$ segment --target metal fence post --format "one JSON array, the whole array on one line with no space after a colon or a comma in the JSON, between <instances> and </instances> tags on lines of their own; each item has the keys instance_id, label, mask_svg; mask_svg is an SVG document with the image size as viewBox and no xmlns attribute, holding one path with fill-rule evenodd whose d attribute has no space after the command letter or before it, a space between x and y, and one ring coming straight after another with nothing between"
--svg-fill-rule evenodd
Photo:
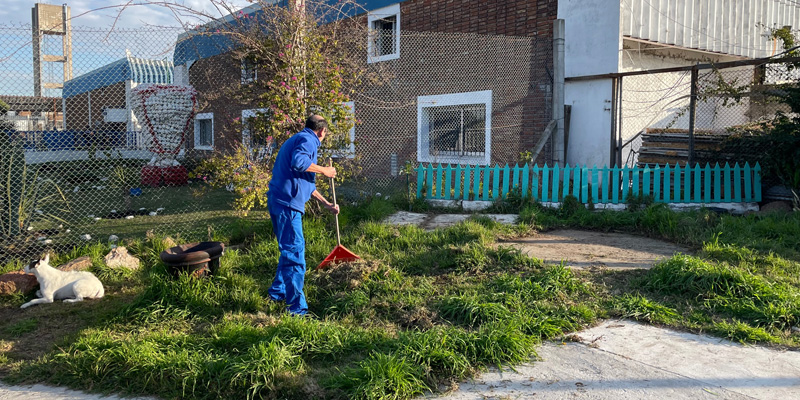
<instances>
[{"instance_id":1,"label":"metal fence post","mask_svg":"<svg viewBox=\"0 0 800 400\"><path fill-rule=\"evenodd\" d=\"M698 68L695 64L691 71L691 87L689 117L688 152L688 165L692 165L694 160L694 141L696 117L696 108L698 87L697 89L698 81Z\"/></svg>"},{"instance_id":2,"label":"metal fence post","mask_svg":"<svg viewBox=\"0 0 800 400\"><path fill-rule=\"evenodd\" d=\"M608 166L614 166L616 157L616 151L617 142L616 138L617 134L617 104L618 106L617 78L613 76L612 81L612 88L610 109L611 117L610 147L609 159Z\"/></svg>"},{"instance_id":3,"label":"metal fence post","mask_svg":"<svg viewBox=\"0 0 800 400\"><path fill-rule=\"evenodd\" d=\"M622 107L623 99L623 76L619 76L617 83L618 86L617 91L618 106L617 107L618 118L617 131L617 140L616 165L621 166L622 162L623 134L624 136L623 127L623 105Z\"/></svg>"}]
</instances>

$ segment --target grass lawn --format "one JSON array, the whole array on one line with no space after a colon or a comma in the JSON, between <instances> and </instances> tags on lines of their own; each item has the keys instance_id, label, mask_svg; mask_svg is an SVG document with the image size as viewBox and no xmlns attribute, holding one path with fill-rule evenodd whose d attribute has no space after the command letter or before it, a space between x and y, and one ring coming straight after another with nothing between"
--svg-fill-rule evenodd
<instances>
[{"instance_id":1,"label":"grass lawn","mask_svg":"<svg viewBox=\"0 0 800 400\"><path fill-rule=\"evenodd\" d=\"M68 206L58 203L51 203L41 208L45 216L55 215L58 219L41 217L33 223L25 245L19 246L17 253L7 254L0 249L0 272L21 268L20 264L13 259L27 260L29 254L44 252L46 248L67 249L87 244L80 236L88 233L93 240L107 241L110 235L115 235L124 240L145 239L148 232L158 235L169 235L177 239L205 240L209 234L228 240L232 235L237 240L242 240L238 236L254 229L253 224L268 224L266 210L253 210L245 217L230 207L235 195L223 189L199 190L205 187L199 183L177 187L144 187L140 196L130 197L130 209L137 212L133 219L121 218L127 204L120 191L107 188L108 182L96 179L80 185L80 191L67 190L73 185L61 184ZM54 242L46 246L35 239L43 235ZM154 217L148 213L163 209ZM113 216L110 211L118 211L121 215ZM91 188L104 185L103 189Z\"/></svg>"},{"instance_id":2,"label":"grass lawn","mask_svg":"<svg viewBox=\"0 0 800 400\"><path fill-rule=\"evenodd\" d=\"M521 223L515 226L501 226L486 218L475 218L453 227L427 232L415 227L395 227L378 223L399 205L377 200L343 210L343 243L366 260L322 272L307 273L306 292L313 319L285 315L282 305L266 301L279 253L268 221L261 219L237 227L233 221L213 234L229 243L247 241L246 248L226 251L219 274L209 279L172 278L157 258L165 243L158 237L130 239L129 248L143 260L144 267L135 273L110 270L101 264L108 245L99 242L59 256L55 263L82 254L90 254L95 262L93 269L107 286L107 297L98 301L17 308L26 298L0 297L0 375L10 383L39 381L97 391L176 398L342 398L381 399L405 398L444 389L490 365L510 366L530 359L540 341L562 338L605 317L625 317L746 342L799 349L800 341L791 328L800 325L800 213L737 217L702 211L679 214L657 205L633 212L591 212L567 205L559 210L546 210L534 204L499 204L498 209L520 211ZM573 272L559 265L547 265L510 248L492 246L500 238L516 237L558 227L621 231L670 240L697 249L697 256L676 256L647 271ZM335 245L331 218L306 218L307 263L313 268Z\"/></svg>"}]
</instances>

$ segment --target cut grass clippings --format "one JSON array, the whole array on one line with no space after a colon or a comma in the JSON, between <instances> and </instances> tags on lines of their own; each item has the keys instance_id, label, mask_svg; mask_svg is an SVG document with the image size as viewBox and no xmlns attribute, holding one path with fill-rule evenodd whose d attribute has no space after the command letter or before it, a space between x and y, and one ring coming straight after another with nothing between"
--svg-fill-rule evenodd
<instances>
[{"instance_id":1,"label":"cut grass clippings","mask_svg":"<svg viewBox=\"0 0 800 400\"><path fill-rule=\"evenodd\" d=\"M157 256L167 245L155 236L132 242L128 248L143 260L143 271L124 274L105 269L100 261L91 268L108 283L108 299L65 307L62 303L17 311L24 298L5 298L3 312L8 321L1 328L0 368L8 382L30 382L33 376L53 384L133 395L155 395L165 398L313 398L402 399L437 391L491 366L509 366L530 360L538 343L594 324L599 317L620 316L693 331L702 331L745 342L800 347L790 328L798 324L798 273L797 216L736 217L705 212L675 213L657 205L635 212L590 212L579 209L546 210L531 204L521 211L523 224L505 227L485 218L475 218L449 228L428 232L412 226L394 227L378 222L395 209L390 203L375 199L360 207L343 209L342 219L348 225L341 241L366 260L307 273L305 290L313 319L286 315L282 304L268 301L267 291L275 272L279 252L268 223L245 231L219 230L218 240L247 240L247 250L227 250L218 274L207 279L173 278ZM678 255L647 271L575 273L561 265L547 265L514 249L494 246L499 237L514 237L557 226L626 231L676 241L697 249L697 256ZM330 218L308 217L305 221L307 265L315 265L335 245ZM54 318L66 318L77 309L81 320L32 353L23 355L16 350L25 338L59 329L47 323ZM98 243L58 256L59 260L86 254L98 261L107 247ZM760 240L759 233L772 227L779 234L770 241Z\"/></svg>"}]
</instances>

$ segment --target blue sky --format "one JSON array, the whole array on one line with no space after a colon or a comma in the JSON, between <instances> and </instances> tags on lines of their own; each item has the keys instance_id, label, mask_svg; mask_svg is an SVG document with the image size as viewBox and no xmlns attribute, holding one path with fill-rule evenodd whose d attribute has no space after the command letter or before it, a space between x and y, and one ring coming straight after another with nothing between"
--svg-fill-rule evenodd
<instances>
[{"instance_id":1,"label":"blue sky","mask_svg":"<svg viewBox=\"0 0 800 400\"><path fill-rule=\"evenodd\" d=\"M171 59L174 42L181 30L182 23L196 24L205 22L185 11L176 13L166 7L147 4L147 0L133 0L127 8L120 7L129 2L124 0L61 0L57 1L37 1L41 3L60 5L65 3L71 8L73 35L73 76L78 76L124 57L127 49L136 57L155 59ZM3 4L0 8L0 95L33 95L32 51L30 34L31 10L37 0L0 0ZM218 17L222 14L209 0L165 0ZM50 63L43 71L46 80L60 82L63 75L59 65ZM46 54L61 54L59 42L50 40ZM236 9L249 5L248 0L225 0ZM46 90L45 96L60 96L60 90ZM115 31L109 33L116 18Z\"/></svg>"},{"instance_id":2,"label":"blue sky","mask_svg":"<svg viewBox=\"0 0 800 400\"><path fill-rule=\"evenodd\" d=\"M119 14L120 18L116 26L130 28L139 27L147 24L165 26L181 26L176 17L170 10L165 7L150 5L140 5L148 1L136 0L132 1L133 5L128 6L120 14L121 6L129 1L115 0L71 0L49 1L23 0L3 0L0 9L0 24L30 22L31 9L36 2L48 4L61 5L65 3L70 7L73 18L73 25L97 28L110 28L115 17ZM167 0L168 2L182 5L195 10L202 10L217 17L221 15L209 0ZM240 8L249 4L247 0L225 0L236 8ZM184 15L177 17L184 20L189 20L188 16Z\"/></svg>"}]
</instances>

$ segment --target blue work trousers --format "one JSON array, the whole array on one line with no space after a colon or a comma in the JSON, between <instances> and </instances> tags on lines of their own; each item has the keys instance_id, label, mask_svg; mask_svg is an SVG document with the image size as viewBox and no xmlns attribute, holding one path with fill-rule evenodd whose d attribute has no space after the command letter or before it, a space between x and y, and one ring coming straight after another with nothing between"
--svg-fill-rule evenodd
<instances>
[{"instance_id":1,"label":"blue work trousers","mask_svg":"<svg viewBox=\"0 0 800 400\"><path fill-rule=\"evenodd\" d=\"M285 301L289 312L296 315L303 315L307 313L308 308L303 290L306 269L305 256L305 245L302 227L302 214L295 210L277 204L269 204L269 210L275 235L276 235L280 252L276 275L273 283L269 290L270 298L275 301Z\"/></svg>"}]
</instances>

